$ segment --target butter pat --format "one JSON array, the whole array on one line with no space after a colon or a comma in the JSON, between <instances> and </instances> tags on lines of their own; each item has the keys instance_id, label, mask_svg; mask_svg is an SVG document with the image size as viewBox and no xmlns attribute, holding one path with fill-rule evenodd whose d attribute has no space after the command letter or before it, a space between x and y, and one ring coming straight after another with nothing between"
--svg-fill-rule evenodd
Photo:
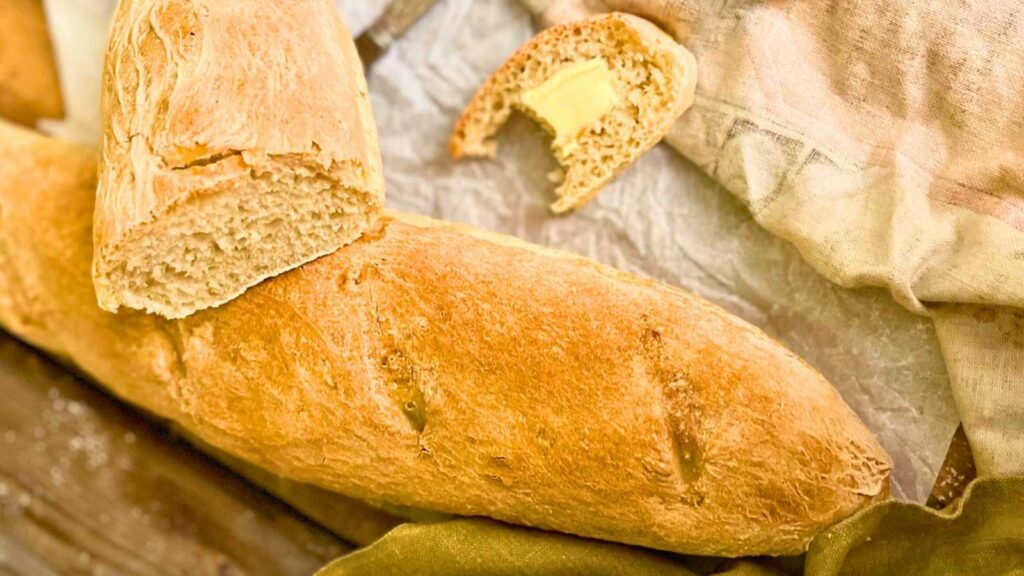
<instances>
[{"instance_id":1,"label":"butter pat","mask_svg":"<svg viewBox=\"0 0 1024 576\"><path fill-rule=\"evenodd\" d=\"M538 120L547 124L554 132L555 144L563 146L570 145L584 129L591 125L615 106L619 101L607 62L599 57L574 64L557 72L540 85L522 93L521 102Z\"/></svg>"}]
</instances>

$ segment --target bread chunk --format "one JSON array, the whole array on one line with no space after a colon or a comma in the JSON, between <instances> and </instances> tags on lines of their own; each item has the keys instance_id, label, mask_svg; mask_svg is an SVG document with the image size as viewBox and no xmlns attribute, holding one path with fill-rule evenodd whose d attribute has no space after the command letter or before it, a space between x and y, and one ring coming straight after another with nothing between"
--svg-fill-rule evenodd
<instances>
[{"instance_id":1,"label":"bread chunk","mask_svg":"<svg viewBox=\"0 0 1024 576\"><path fill-rule=\"evenodd\" d=\"M628 14L612 13L556 26L540 33L520 49L480 87L458 121L449 142L453 158L492 156L498 147L493 138L515 109L539 122L553 136L552 151L563 170L563 178L555 193L560 197L550 206L556 214L575 209L587 203L603 186L664 137L671 126L693 102L696 78L696 60L687 50L649 21Z\"/></svg>"}]
</instances>

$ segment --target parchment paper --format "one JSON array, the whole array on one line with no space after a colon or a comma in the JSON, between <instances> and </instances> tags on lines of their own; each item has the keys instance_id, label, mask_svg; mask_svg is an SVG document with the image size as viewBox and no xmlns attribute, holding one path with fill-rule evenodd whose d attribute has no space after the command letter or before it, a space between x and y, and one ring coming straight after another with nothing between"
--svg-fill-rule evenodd
<instances>
[{"instance_id":1,"label":"parchment paper","mask_svg":"<svg viewBox=\"0 0 1024 576\"><path fill-rule=\"evenodd\" d=\"M378 123L390 207L501 231L537 243L576 252L614 266L690 289L766 330L822 371L880 440L895 460L894 495L916 501L926 498L958 421L949 391L947 376L931 322L902 309L885 291L869 289L847 290L830 283L807 266L793 247L760 228L734 198L667 146L658 145L579 213L557 218L546 209L554 195L546 174L555 166L542 131L525 119L515 116L499 139L501 147L495 160L452 163L446 149L448 134L461 109L488 74L534 33L529 17L514 0L444 0L378 61L368 76L373 108ZM67 121L44 126L49 132L88 142L97 142L99 75L112 0L46 0L70 116ZM354 35L359 33L381 12L387 0L339 1Z\"/></svg>"}]
</instances>

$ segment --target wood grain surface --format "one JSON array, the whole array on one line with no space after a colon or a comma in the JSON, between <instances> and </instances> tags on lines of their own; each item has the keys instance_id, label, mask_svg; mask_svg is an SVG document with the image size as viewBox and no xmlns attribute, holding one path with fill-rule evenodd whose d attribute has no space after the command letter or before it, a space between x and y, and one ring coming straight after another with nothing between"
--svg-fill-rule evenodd
<instances>
[{"instance_id":1,"label":"wood grain surface","mask_svg":"<svg viewBox=\"0 0 1024 576\"><path fill-rule=\"evenodd\" d=\"M250 484L189 445L5 334L0 333L0 574L48 575L53 574L308 574L351 548L346 542Z\"/></svg>"},{"instance_id":2,"label":"wood grain surface","mask_svg":"<svg viewBox=\"0 0 1024 576\"><path fill-rule=\"evenodd\" d=\"M928 506L937 509L943 509L956 502L963 494L968 484L976 478L977 474L971 449L963 427L961 424L953 436L943 464L938 474L927 502Z\"/></svg>"}]
</instances>

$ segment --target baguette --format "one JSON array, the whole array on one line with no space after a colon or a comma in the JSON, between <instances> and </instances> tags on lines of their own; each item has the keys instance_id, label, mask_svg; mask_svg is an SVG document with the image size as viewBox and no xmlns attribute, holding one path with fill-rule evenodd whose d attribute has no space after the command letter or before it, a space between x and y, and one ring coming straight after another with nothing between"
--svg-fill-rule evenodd
<instances>
[{"instance_id":1,"label":"baguette","mask_svg":"<svg viewBox=\"0 0 1024 576\"><path fill-rule=\"evenodd\" d=\"M62 97L50 39L47 27L42 0L3 0L0 4L0 117L28 126L33 126L40 118L61 118L64 114Z\"/></svg>"},{"instance_id":2,"label":"baguette","mask_svg":"<svg viewBox=\"0 0 1024 576\"><path fill-rule=\"evenodd\" d=\"M523 46L482 85L456 123L448 146L453 157L493 156L498 146L493 137L515 109L537 120L554 138L551 149L562 168L562 181L556 191L559 198L551 207L556 214L578 208L590 200L602 187L663 138L673 123L693 104L696 81L696 62L692 54L652 23L632 15L612 12L546 29ZM573 75L586 74L590 64L591 81L571 90ZM606 102L598 102L606 91ZM547 107L539 106L546 98Z\"/></svg>"},{"instance_id":3,"label":"baguette","mask_svg":"<svg viewBox=\"0 0 1024 576\"><path fill-rule=\"evenodd\" d=\"M677 552L726 556L800 553L818 531L887 494L890 459L822 375L756 329L693 295L576 257L500 235L410 215L385 213L362 238L335 253L257 285L226 305L174 321L139 313L108 314L96 306L89 275L94 176L90 152L4 125L0 128L0 288L0 321L9 330L67 358L119 396L177 422L209 444L284 476L360 498L458 514L486 516L514 523Z\"/></svg>"},{"instance_id":4,"label":"baguette","mask_svg":"<svg viewBox=\"0 0 1024 576\"><path fill-rule=\"evenodd\" d=\"M94 283L101 308L114 312L122 305L175 318L224 303L260 281L332 251L358 237L369 226L384 198L381 164L363 71L352 41L332 0L184 0L177 2L122 0L114 17L104 68L103 89L104 128L95 227Z\"/></svg>"}]
</instances>

